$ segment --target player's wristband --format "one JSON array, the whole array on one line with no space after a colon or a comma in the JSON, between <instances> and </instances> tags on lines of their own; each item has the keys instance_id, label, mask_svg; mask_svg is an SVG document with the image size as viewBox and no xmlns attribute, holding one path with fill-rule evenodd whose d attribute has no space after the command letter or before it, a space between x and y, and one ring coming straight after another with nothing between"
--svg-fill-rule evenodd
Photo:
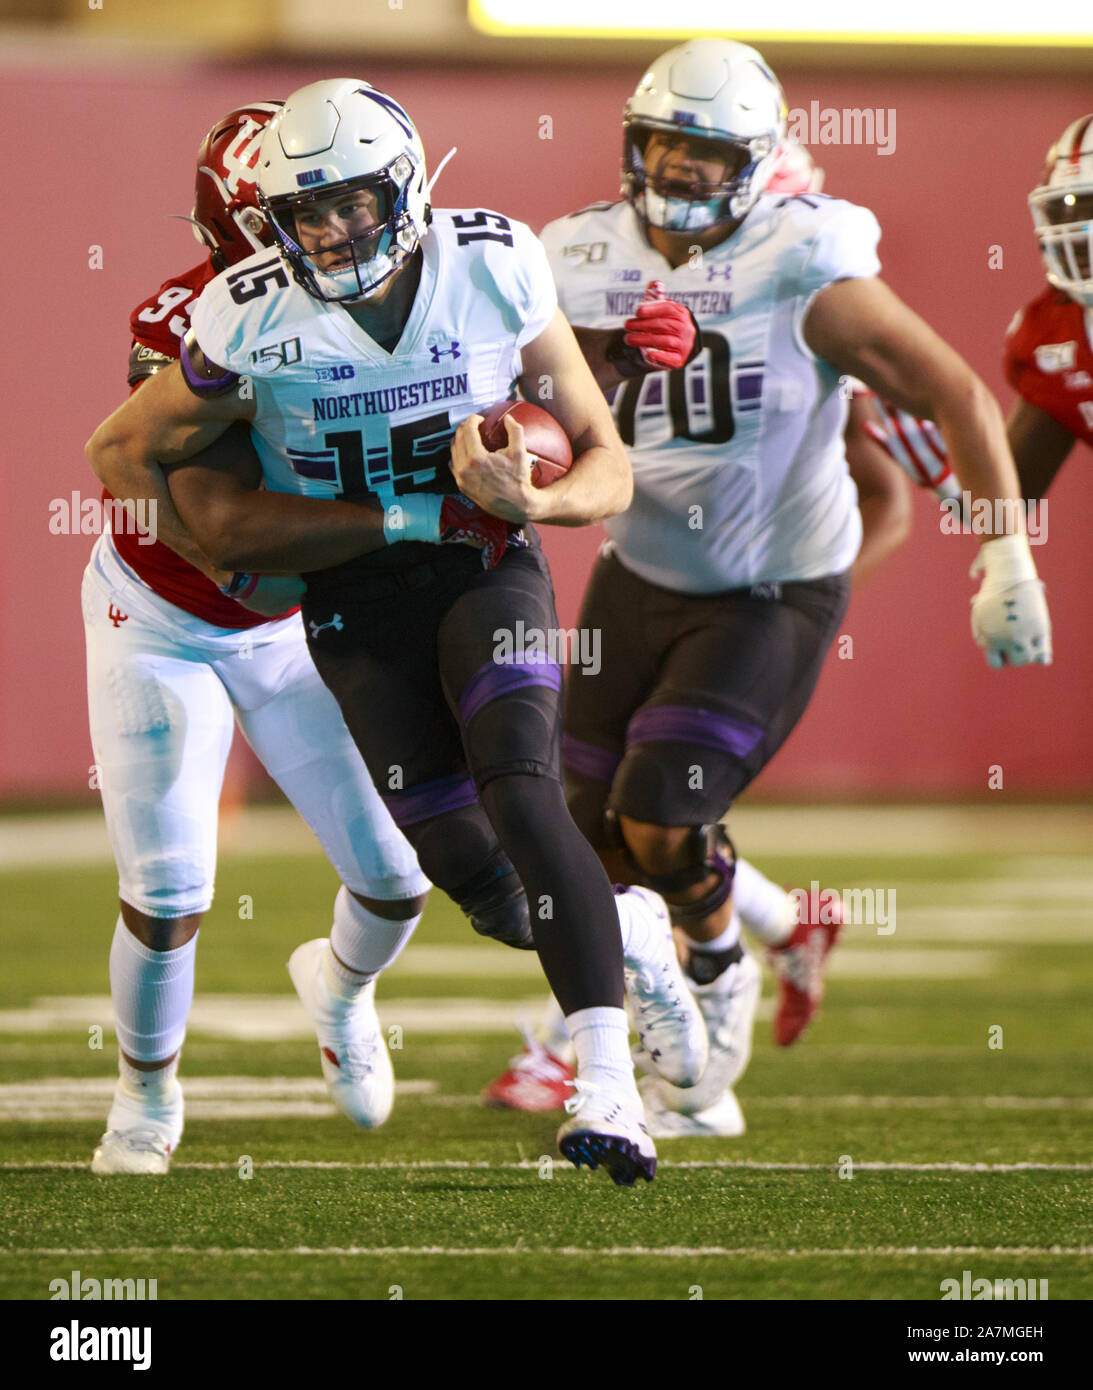
<instances>
[{"instance_id":1,"label":"player's wristband","mask_svg":"<svg viewBox=\"0 0 1093 1390\"><path fill-rule=\"evenodd\" d=\"M387 543L392 544L402 541L421 541L435 543L440 542L440 517L445 498L444 494L418 493L404 496L384 509L384 535Z\"/></svg>"},{"instance_id":2,"label":"player's wristband","mask_svg":"<svg viewBox=\"0 0 1093 1390\"><path fill-rule=\"evenodd\" d=\"M983 575L983 589L1003 589L1024 582L1037 580L1038 576L1027 536L1023 534L1013 534L995 538L982 544L970 572L972 578Z\"/></svg>"},{"instance_id":3,"label":"player's wristband","mask_svg":"<svg viewBox=\"0 0 1093 1390\"><path fill-rule=\"evenodd\" d=\"M659 369L646 364L639 348L626 343L624 330L620 329L611 334L605 346L604 359L613 367L619 376L625 379L640 377Z\"/></svg>"},{"instance_id":4,"label":"player's wristband","mask_svg":"<svg viewBox=\"0 0 1093 1390\"><path fill-rule=\"evenodd\" d=\"M259 575L251 575L244 572L235 572L228 584L220 587L220 592L227 597L241 601L251 596L257 587L260 579Z\"/></svg>"}]
</instances>

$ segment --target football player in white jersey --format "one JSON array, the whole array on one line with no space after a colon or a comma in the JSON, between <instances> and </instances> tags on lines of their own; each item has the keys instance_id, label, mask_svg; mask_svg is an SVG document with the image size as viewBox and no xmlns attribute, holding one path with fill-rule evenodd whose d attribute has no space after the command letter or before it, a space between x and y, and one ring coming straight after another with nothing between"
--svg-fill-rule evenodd
<instances>
[{"instance_id":1,"label":"football player in white jersey","mask_svg":"<svg viewBox=\"0 0 1093 1390\"><path fill-rule=\"evenodd\" d=\"M959 495L959 485L951 472L937 427L880 402L872 392L848 379L843 388L853 387L844 439L848 468L855 485L863 541L849 573L855 592L910 535L912 512L909 478L920 487L931 487L940 499ZM814 894L787 893L742 857L736 858L733 882L733 906L743 930L765 946L777 979L778 997L771 1021L775 1044L788 1047L800 1039L822 1000L824 966L842 926L840 906ZM482 1093L487 1106L545 1112L563 1107L572 1077L572 1053L562 1015L552 1005L538 1028L521 1024L526 1047ZM779 148L765 188L768 193L794 195L821 191L824 179L806 148L789 138ZM699 1121L682 1121L694 1132L713 1133L706 1115ZM686 334L689 317L678 305L672 307L679 330ZM721 1134L725 1134L726 1115L736 1129L743 1120L723 1105Z\"/></svg>"},{"instance_id":2,"label":"football player in white jersey","mask_svg":"<svg viewBox=\"0 0 1093 1390\"><path fill-rule=\"evenodd\" d=\"M120 912L109 957L121 1076L92 1170L101 1173L164 1173L183 1130L183 1097L176 1075L192 995L198 927L213 898L219 794L235 723L314 832L341 878L330 935L300 948L294 958L330 976L335 1000L320 1036L324 1067L336 1072L335 1100L359 1125L382 1125L394 1099L392 1069L372 1002L374 973L402 947L420 918L429 884L371 781L333 699L310 661L298 609L299 581L263 580L241 603L221 595L214 580L226 582L186 536L161 515L157 537L103 534L86 569L83 588L91 733L106 817L119 874ZM188 325L184 305L221 271L268 245L270 233L256 202L255 165L263 131L281 104L259 103L231 112L212 127L199 150L194 219L209 253L201 264L169 281L133 314L129 385L140 389L175 360ZM343 1008L335 1001L341 978L367 982Z\"/></svg>"},{"instance_id":3,"label":"football player in white jersey","mask_svg":"<svg viewBox=\"0 0 1093 1390\"><path fill-rule=\"evenodd\" d=\"M653 1079L642 1088L653 1133L739 1133L743 1122L731 1088L748 1060L759 971L741 947L733 905L734 855L718 824L732 802L776 753L805 708L845 607L862 528L842 445L847 410L839 377L854 376L901 409L938 422L956 473L978 498L1017 498L1016 478L996 403L971 369L878 279L877 222L866 209L820 195L782 196L762 193L785 132L786 107L779 85L757 51L726 40L701 38L667 52L645 74L624 113L623 201L595 206L550 224L542 234L558 284L559 299L612 410L635 469L635 499L629 511L606 522L609 537L586 596L580 624L603 632L602 671L567 687L565 761L573 816L617 878L652 886L667 898L689 944L689 968L710 1032L711 1059L702 1081L686 1091ZM974 567L985 579L972 604L973 633L992 665L1050 661L1050 623L1025 534L987 535Z\"/></svg>"},{"instance_id":4,"label":"football player in white jersey","mask_svg":"<svg viewBox=\"0 0 1093 1390\"><path fill-rule=\"evenodd\" d=\"M603 868L567 812L560 776L560 669L538 652L512 649L517 633L557 628L548 570L530 522L582 525L621 511L632 496L629 465L603 398L558 307L546 256L528 229L493 211L430 210L421 140L401 105L361 81L314 83L291 96L261 145L258 187L278 242L277 254L253 256L209 285L195 309L179 368L162 371L95 433L88 456L117 496L173 499L198 544L244 586L249 573L305 573L308 645L388 806L417 851L422 870L457 902L480 931L537 951L568 1022L578 1059L576 1094L558 1143L574 1164L604 1165L618 1184L653 1175L655 1160L633 1075L623 997L624 957L640 1034L662 1074L691 1085L706 1065L706 1028L680 973L664 902L641 887L614 895ZM553 383L547 406L573 442L574 467L553 486L534 489L522 430L510 420L506 450L488 454L477 433L481 412L519 384L534 397L543 378ZM251 421L265 490L259 492L257 460L224 432L236 421ZM169 496L159 466L194 458L172 472Z\"/></svg>"}]
</instances>

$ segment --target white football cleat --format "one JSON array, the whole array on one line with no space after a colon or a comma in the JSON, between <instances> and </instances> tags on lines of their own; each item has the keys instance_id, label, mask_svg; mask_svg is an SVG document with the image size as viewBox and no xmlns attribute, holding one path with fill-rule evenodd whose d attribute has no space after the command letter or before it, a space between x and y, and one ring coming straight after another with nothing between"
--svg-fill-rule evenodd
<instances>
[{"instance_id":1,"label":"white football cleat","mask_svg":"<svg viewBox=\"0 0 1093 1390\"><path fill-rule=\"evenodd\" d=\"M640 1042L643 1061L667 1081L678 1087L692 1087L705 1072L709 1051L706 1023L677 957L667 905L658 894L642 887L631 887L615 901L620 905L628 899L629 911L642 912L653 919L648 936L651 944L642 956L625 956L625 976L627 997Z\"/></svg>"},{"instance_id":2,"label":"white football cleat","mask_svg":"<svg viewBox=\"0 0 1093 1390\"><path fill-rule=\"evenodd\" d=\"M154 1101L143 1095L135 1095L119 1081L107 1120L107 1129L94 1152L91 1165L92 1172L98 1175L117 1174L162 1175L168 1172L170 1158L181 1138L183 1130L183 1096L181 1086L176 1078L165 1097L157 1096Z\"/></svg>"},{"instance_id":3,"label":"white football cleat","mask_svg":"<svg viewBox=\"0 0 1093 1390\"><path fill-rule=\"evenodd\" d=\"M353 999L343 999L333 992L327 982L324 969L325 956L330 947L325 937L298 946L286 965L296 992L315 1025L323 1075L335 1105L354 1123L363 1128L379 1128L389 1117L394 1101L394 1077L390 1054L384 1039L374 1005L375 980L369 981Z\"/></svg>"},{"instance_id":4,"label":"white football cleat","mask_svg":"<svg viewBox=\"0 0 1093 1390\"><path fill-rule=\"evenodd\" d=\"M558 1130L557 1141L562 1154L578 1168L584 1164L595 1170L602 1164L616 1185L632 1186L638 1177L652 1182L656 1169L656 1151L645 1125L640 1101L633 1092L613 1092L599 1084L583 1081L578 1078L572 1083L577 1092L564 1103L571 1117Z\"/></svg>"},{"instance_id":5,"label":"white football cleat","mask_svg":"<svg viewBox=\"0 0 1093 1390\"><path fill-rule=\"evenodd\" d=\"M684 1115L696 1115L715 1105L743 1074L751 1055L753 1027L761 989L761 972L756 960L751 954L745 954L708 985L690 984L707 1026L709 1038L709 1060L705 1071L697 1084L686 1089L662 1083L657 1089L658 1100L667 1108Z\"/></svg>"},{"instance_id":6,"label":"white football cleat","mask_svg":"<svg viewBox=\"0 0 1093 1390\"><path fill-rule=\"evenodd\" d=\"M647 1130L654 1139L685 1137L713 1137L732 1138L742 1136L746 1130L746 1122L734 1092L730 1088L708 1108L693 1114L685 1115L666 1107L659 1098L663 1083L653 1077L645 1077L639 1085L644 1104Z\"/></svg>"}]
</instances>

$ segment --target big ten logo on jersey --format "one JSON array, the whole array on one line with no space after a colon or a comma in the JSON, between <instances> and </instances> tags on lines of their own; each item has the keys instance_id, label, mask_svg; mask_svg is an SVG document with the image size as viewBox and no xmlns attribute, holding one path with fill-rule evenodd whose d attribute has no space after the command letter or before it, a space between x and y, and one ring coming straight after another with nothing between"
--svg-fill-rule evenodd
<instances>
[{"instance_id":1,"label":"big ten logo on jersey","mask_svg":"<svg viewBox=\"0 0 1093 1390\"><path fill-rule=\"evenodd\" d=\"M597 264L602 262L606 259L607 249L607 242L600 242L572 244L563 248L562 255L578 264Z\"/></svg>"},{"instance_id":2,"label":"big ten logo on jersey","mask_svg":"<svg viewBox=\"0 0 1093 1390\"><path fill-rule=\"evenodd\" d=\"M250 361L256 367L266 366L269 371L274 371L281 367L300 363L302 354L301 341L298 336L278 344L261 346L250 353Z\"/></svg>"},{"instance_id":3,"label":"big ten logo on jersey","mask_svg":"<svg viewBox=\"0 0 1093 1390\"><path fill-rule=\"evenodd\" d=\"M627 283L640 282L643 277L643 271L639 268L624 268L611 271L611 281L615 283Z\"/></svg>"},{"instance_id":4,"label":"big ten logo on jersey","mask_svg":"<svg viewBox=\"0 0 1093 1390\"><path fill-rule=\"evenodd\" d=\"M237 195L240 182L251 184L256 182L256 167L265 127L250 117L245 117L238 131L221 156L227 173L226 178L222 181L215 170L203 166L203 172L209 174L220 191L226 205Z\"/></svg>"},{"instance_id":5,"label":"big ten logo on jersey","mask_svg":"<svg viewBox=\"0 0 1093 1390\"><path fill-rule=\"evenodd\" d=\"M725 444L732 440L742 419L761 410L765 361L760 359L733 361L728 338L723 333L702 327L703 350L686 368L657 372L629 380L616 390L611 403L621 441L628 446L647 447L674 439L709 445Z\"/></svg>"},{"instance_id":6,"label":"big ten logo on jersey","mask_svg":"<svg viewBox=\"0 0 1093 1390\"><path fill-rule=\"evenodd\" d=\"M192 305L188 305L184 314L172 312L191 299L195 292L193 288L185 285L173 285L162 290L158 297L155 305L150 305L137 315L138 322L153 324L161 322L170 315L168 327L172 334L180 339L184 337L189 328L189 316Z\"/></svg>"}]
</instances>

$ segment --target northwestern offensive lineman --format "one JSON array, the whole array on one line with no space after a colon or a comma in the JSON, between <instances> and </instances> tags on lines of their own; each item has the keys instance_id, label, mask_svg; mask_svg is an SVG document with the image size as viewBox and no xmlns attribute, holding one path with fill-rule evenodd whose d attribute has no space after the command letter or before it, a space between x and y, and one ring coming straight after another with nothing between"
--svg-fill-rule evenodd
<instances>
[{"instance_id":1,"label":"northwestern offensive lineman","mask_svg":"<svg viewBox=\"0 0 1093 1390\"><path fill-rule=\"evenodd\" d=\"M567 316L601 388L613 392L612 410L636 474L633 506L607 523L609 539L587 591L580 624L603 631L602 673L568 685L564 752L570 810L615 877L652 886L667 898L690 946L688 970L707 1021L712 1059L700 1084L686 1092L655 1080L642 1085L652 1132L688 1132L679 1115L697 1115L694 1133L739 1132L742 1123L731 1086L746 1064L759 979L733 914L734 854L717 828L728 807L780 748L804 710L847 603L848 577L862 532L842 445L846 413L838 378L853 375L900 408L938 422L958 476L976 497L1017 498L1016 478L996 403L969 367L878 279L877 222L867 210L823 195L781 196L762 193L786 127L782 89L757 52L725 39L700 39L671 50L653 64L625 108L622 202L597 205L551 224L542 233ZM972 605L972 631L991 665L1050 662L1050 622L1024 533L986 536L973 571L985 577ZM659 369L684 335L682 313L641 292L654 279L697 319L701 332L682 367Z\"/></svg>"},{"instance_id":2,"label":"northwestern offensive lineman","mask_svg":"<svg viewBox=\"0 0 1093 1390\"><path fill-rule=\"evenodd\" d=\"M856 591L910 535L912 508L908 477L920 487L930 487L941 500L960 496L960 485L952 473L937 426L882 403L858 382L851 398L844 440L848 468L855 487L862 524L862 543L850 571L852 591ZM772 1017L772 1035L777 1046L791 1046L804 1033L822 998L825 963L842 927L839 907L798 891L787 893L743 857L736 858L733 880L733 908L743 930L765 946L777 980L778 998ZM521 1024L526 1047L482 1093L486 1105L529 1111L560 1109L569 1095L572 1077L571 1050L563 1018L554 1004L536 1029ZM767 193L802 194L821 191L824 175L805 148L789 138L782 143L766 185ZM661 336L657 365L668 369L685 364L697 330L683 306L667 301L680 334L676 342L664 342L665 321L645 328ZM742 1119L732 1113L730 1130L710 1128L711 1117L662 1115L660 1120L690 1134L739 1132Z\"/></svg>"},{"instance_id":3,"label":"northwestern offensive lineman","mask_svg":"<svg viewBox=\"0 0 1093 1390\"><path fill-rule=\"evenodd\" d=\"M535 946L568 1022L578 1058L577 1094L558 1142L573 1163L605 1164L616 1183L652 1176L656 1162L633 1077L623 999L623 950L641 1034L663 1071L690 1085L706 1064L705 1028L678 971L664 903L639 889L614 897L601 865L567 813L559 777L560 670L549 662L495 658L499 632L557 627L548 572L536 539L517 530L531 520L579 526L614 514L631 500L630 468L604 401L559 310L543 250L525 227L487 210L429 212L420 137L399 104L357 80L314 83L291 96L262 143L258 184L281 254L254 256L210 284L196 307L179 368L162 372L97 432L88 449L95 467L125 498L163 492L158 463L175 463L218 441L199 461L172 473L171 491L195 539L218 563L241 572L307 573L304 607L311 653L395 819L416 848L423 871L472 917L486 913L512 944L530 944L525 901L533 906ZM489 455L478 437L479 414L519 382L533 394L545 376L554 384L549 406L574 443L575 466L551 488L534 490L522 430L508 423L508 449ZM267 491L238 479L251 460L222 434L235 420L251 420Z\"/></svg>"},{"instance_id":4,"label":"northwestern offensive lineman","mask_svg":"<svg viewBox=\"0 0 1093 1390\"><path fill-rule=\"evenodd\" d=\"M393 1072L373 1006L374 974L405 943L419 920L429 886L365 770L337 708L309 658L297 604L300 582L265 578L241 604L218 591L214 568L164 508L157 517L157 537L105 533L95 547L83 584L91 734L119 881L120 911L109 956L121 1075L104 1135L91 1164L96 1173L164 1173L182 1134L184 1098L176 1074L192 997L198 927L214 896L218 799L235 720L263 764L311 827L341 878L330 937L310 942L296 953L311 964L317 993L329 979L327 1016L318 1034L333 1098L356 1123L370 1128L384 1123L393 1101ZM194 220L211 252L202 263L166 282L133 312L129 383L134 390L177 360L190 306L214 276L269 244L268 226L256 203L255 172L261 137L281 103L258 103L233 111L213 125L199 149Z\"/></svg>"}]
</instances>

